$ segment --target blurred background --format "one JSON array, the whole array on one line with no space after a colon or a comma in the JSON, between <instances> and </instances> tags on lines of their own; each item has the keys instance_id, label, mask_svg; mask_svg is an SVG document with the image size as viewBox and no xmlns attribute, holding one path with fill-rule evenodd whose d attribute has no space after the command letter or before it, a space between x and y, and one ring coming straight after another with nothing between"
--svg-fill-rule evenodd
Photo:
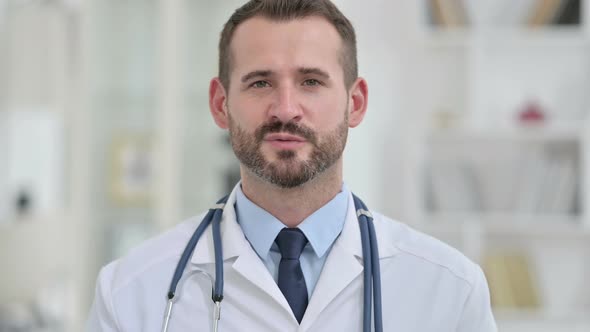
<instances>
[{"instance_id":1,"label":"blurred background","mask_svg":"<svg viewBox=\"0 0 590 332\"><path fill-rule=\"evenodd\" d=\"M500 331L590 331L590 205L590 126L590 0L366 0L335 0L357 28L360 72L368 81L370 94L369 112L362 126L352 130L345 155L345 181L369 206L451 244L481 265L485 270ZM125 254L132 247L202 210L237 183L237 165L224 133L215 126L208 113L208 83L217 73L217 42L223 23L243 1L167 0L0 0L0 331L81 331L92 299L99 267Z\"/></svg>"}]
</instances>

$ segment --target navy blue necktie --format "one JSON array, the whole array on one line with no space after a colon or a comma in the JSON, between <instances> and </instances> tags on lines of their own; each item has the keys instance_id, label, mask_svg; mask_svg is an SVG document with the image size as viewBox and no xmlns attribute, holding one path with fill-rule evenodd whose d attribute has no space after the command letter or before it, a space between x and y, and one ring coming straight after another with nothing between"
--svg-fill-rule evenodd
<instances>
[{"instance_id":1,"label":"navy blue necktie","mask_svg":"<svg viewBox=\"0 0 590 332\"><path fill-rule=\"evenodd\" d=\"M304 234L298 228L284 228L279 233L275 241L278 246L282 256L279 264L278 285L288 302L298 322L300 324L308 304L308 295L305 281L301 267L299 258L304 248L308 241Z\"/></svg>"}]
</instances>

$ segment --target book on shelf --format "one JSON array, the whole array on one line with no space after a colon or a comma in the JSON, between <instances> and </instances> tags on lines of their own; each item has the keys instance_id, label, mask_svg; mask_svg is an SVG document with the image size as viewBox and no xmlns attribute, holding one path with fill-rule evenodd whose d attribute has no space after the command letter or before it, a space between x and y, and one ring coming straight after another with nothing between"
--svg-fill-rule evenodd
<instances>
[{"instance_id":1,"label":"book on shelf","mask_svg":"<svg viewBox=\"0 0 590 332\"><path fill-rule=\"evenodd\" d=\"M463 0L429 0L429 9L431 21L434 25L449 27L458 27L467 25L468 21L467 14Z\"/></svg>"},{"instance_id":2,"label":"book on shelf","mask_svg":"<svg viewBox=\"0 0 590 332\"><path fill-rule=\"evenodd\" d=\"M515 185L514 207L516 212L523 215L532 214L536 211L537 198L543 191L541 182L545 177L546 170L545 163L540 161L543 155L534 151L527 151L524 155L519 170L521 175L520 182Z\"/></svg>"},{"instance_id":3,"label":"book on shelf","mask_svg":"<svg viewBox=\"0 0 590 332\"><path fill-rule=\"evenodd\" d=\"M550 193L553 195L549 199L545 207L550 213L561 214L571 213L573 208L577 189L576 186L576 166L574 160L570 158L565 158L563 159L555 160L554 176L554 185Z\"/></svg>"},{"instance_id":4,"label":"book on shelf","mask_svg":"<svg viewBox=\"0 0 590 332\"><path fill-rule=\"evenodd\" d=\"M516 253L497 253L485 255L482 266L487 279L490 291L492 306L496 308L523 309L532 309L540 307L540 300L535 278L528 258L522 253L514 252Z\"/></svg>"},{"instance_id":5,"label":"book on shelf","mask_svg":"<svg viewBox=\"0 0 590 332\"><path fill-rule=\"evenodd\" d=\"M537 26L550 24L556 15L564 1L562 0L540 0L535 7L534 7L528 22L529 26Z\"/></svg>"},{"instance_id":6,"label":"book on shelf","mask_svg":"<svg viewBox=\"0 0 590 332\"><path fill-rule=\"evenodd\" d=\"M554 24L565 25L579 25L581 22L581 0L568 0L565 5L563 5L561 10L559 14L554 21Z\"/></svg>"},{"instance_id":7,"label":"book on shelf","mask_svg":"<svg viewBox=\"0 0 590 332\"><path fill-rule=\"evenodd\" d=\"M534 147L526 145L520 146L511 146L514 150L506 155L495 155L494 149L503 150L505 146L480 147L478 152L467 149L458 153L442 147L436 148L427 164L426 189L428 208L435 212L506 212L525 217L533 217L539 215L575 215L580 183L579 159L576 144L566 143L550 148L544 144Z\"/></svg>"},{"instance_id":8,"label":"book on shelf","mask_svg":"<svg viewBox=\"0 0 590 332\"><path fill-rule=\"evenodd\" d=\"M432 209L440 211L452 211L457 212L481 210L481 200L476 182L476 176L473 172L469 164L449 160L447 161L438 161L430 165L429 183L430 181L429 191L431 196L429 200L432 205Z\"/></svg>"},{"instance_id":9,"label":"book on shelf","mask_svg":"<svg viewBox=\"0 0 590 332\"><path fill-rule=\"evenodd\" d=\"M519 184L519 188L517 191L515 210L519 213L524 215L545 214L560 215L573 214L576 203L577 191L578 191L579 173L574 152L557 152L551 153L539 154L529 154L528 159L522 166L523 177Z\"/></svg>"},{"instance_id":10,"label":"book on shelf","mask_svg":"<svg viewBox=\"0 0 590 332\"><path fill-rule=\"evenodd\" d=\"M541 26L553 24L580 24L581 6L580 0L540 0L533 8L533 10L527 22L529 26Z\"/></svg>"},{"instance_id":11,"label":"book on shelf","mask_svg":"<svg viewBox=\"0 0 590 332\"><path fill-rule=\"evenodd\" d=\"M430 24L441 27L460 27L472 24L479 25L485 25L502 27L507 26L524 26L535 27L551 25L579 25L581 21L581 0L530 0L508 1L495 1L491 2L483 1L449 0L427 0L427 7Z\"/></svg>"}]
</instances>

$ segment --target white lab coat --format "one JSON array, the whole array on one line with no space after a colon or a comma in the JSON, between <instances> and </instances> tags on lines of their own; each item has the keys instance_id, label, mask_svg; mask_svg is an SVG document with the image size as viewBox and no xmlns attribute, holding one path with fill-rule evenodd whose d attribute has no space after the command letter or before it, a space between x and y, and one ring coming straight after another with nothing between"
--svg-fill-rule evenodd
<instances>
[{"instance_id":1,"label":"white lab coat","mask_svg":"<svg viewBox=\"0 0 590 332\"><path fill-rule=\"evenodd\" d=\"M300 326L296 320L288 304L268 270L247 241L236 221L234 189L224 212L221 229L223 244L225 283L219 331L275 331L288 332L319 331L362 332L363 307L362 302L363 272L360 233L352 199L350 197L346 221L342 232L331 249ZM381 268L384 331L407 332L491 332L497 330L491 310L487 283L481 269L457 251L430 237L415 231L405 225L374 213ZM97 283L95 300L87 324L87 332L150 332L161 331L166 302L166 297L172 276L182 251L203 215L184 222L167 233L147 242L124 257L106 266L101 270ZM199 242L178 287L178 300L173 309L169 332L212 331L213 303L211 299L211 284L206 275L195 271L205 271L214 277L214 253L210 226Z\"/></svg>"}]
</instances>

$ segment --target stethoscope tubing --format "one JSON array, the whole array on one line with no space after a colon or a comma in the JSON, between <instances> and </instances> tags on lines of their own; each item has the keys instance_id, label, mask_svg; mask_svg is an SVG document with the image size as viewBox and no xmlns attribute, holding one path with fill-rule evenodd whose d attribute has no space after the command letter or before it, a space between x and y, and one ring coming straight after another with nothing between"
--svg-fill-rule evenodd
<instances>
[{"instance_id":1,"label":"stethoscope tubing","mask_svg":"<svg viewBox=\"0 0 590 332\"><path fill-rule=\"evenodd\" d=\"M217 303L221 303L223 299L224 274L223 263L222 242L221 244L220 226L222 218L223 210L222 208L217 208L214 213L212 225L213 238L218 241L214 241L215 265L215 285L212 297L213 302ZM224 206L227 196L222 199L224 202Z\"/></svg>"},{"instance_id":2,"label":"stethoscope tubing","mask_svg":"<svg viewBox=\"0 0 590 332\"><path fill-rule=\"evenodd\" d=\"M382 332L382 311L380 270L379 255L372 215L362 200L353 194L353 198L359 224L361 236L361 243L363 255L364 276L363 299L364 306L363 317L363 331L367 332L371 332L371 308L373 303L374 309L374 322L375 332Z\"/></svg>"},{"instance_id":3,"label":"stethoscope tubing","mask_svg":"<svg viewBox=\"0 0 590 332\"><path fill-rule=\"evenodd\" d=\"M162 328L162 332L167 332L169 325L178 284L200 238L208 226L212 224L215 260L215 280L212 292L212 299L215 305L213 321L213 331L217 332L220 318L221 302L223 298L224 275L223 264L223 256L220 229L223 211L229 196L225 196L217 202L215 206L210 209L189 240L177 265L173 276L167 296L167 304ZM375 332L382 332L382 310L381 287L379 256L376 236L372 215L364 203L358 197L353 194L353 198L360 228L364 270L363 275L364 284L363 289L363 332L371 332L372 307L374 307L374 322Z\"/></svg>"}]
</instances>

